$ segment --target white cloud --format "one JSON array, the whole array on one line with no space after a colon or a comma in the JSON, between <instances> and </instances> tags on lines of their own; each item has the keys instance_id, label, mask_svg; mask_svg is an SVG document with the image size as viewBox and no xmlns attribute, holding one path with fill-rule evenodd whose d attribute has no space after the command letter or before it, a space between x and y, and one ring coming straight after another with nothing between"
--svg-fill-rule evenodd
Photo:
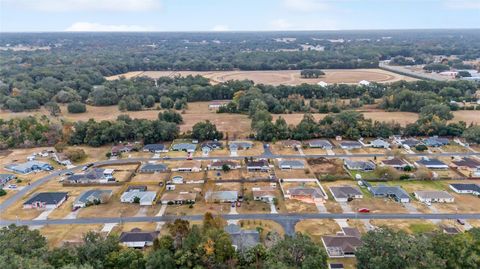
<instances>
[{"instance_id":1,"label":"white cloud","mask_svg":"<svg viewBox=\"0 0 480 269\"><path fill-rule=\"evenodd\" d=\"M444 5L446 8L455 9L480 9L480 0L446 0L444 1Z\"/></svg>"},{"instance_id":2,"label":"white cloud","mask_svg":"<svg viewBox=\"0 0 480 269\"><path fill-rule=\"evenodd\" d=\"M325 10L329 8L329 4L324 0L283 0L283 5L288 9L293 11L310 12L316 11Z\"/></svg>"},{"instance_id":3,"label":"white cloud","mask_svg":"<svg viewBox=\"0 0 480 269\"><path fill-rule=\"evenodd\" d=\"M274 20L269 23L273 30L285 30L291 28L293 25L286 20L284 19L277 19L275 20Z\"/></svg>"},{"instance_id":4,"label":"white cloud","mask_svg":"<svg viewBox=\"0 0 480 269\"><path fill-rule=\"evenodd\" d=\"M22 8L25 8L42 11L53 12L80 11L147 11L160 8L161 4L161 0L0 0L5 4Z\"/></svg>"},{"instance_id":5,"label":"white cloud","mask_svg":"<svg viewBox=\"0 0 480 269\"><path fill-rule=\"evenodd\" d=\"M228 26L226 25L215 25L212 29L212 31L228 31L230 30Z\"/></svg>"},{"instance_id":6,"label":"white cloud","mask_svg":"<svg viewBox=\"0 0 480 269\"><path fill-rule=\"evenodd\" d=\"M67 28L65 31L78 32L117 32L148 31L152 31L152 28L148 27L141 26L135 25L112 25L96 23L84 22L76 22Z\"/></svg>"}]
</instances>

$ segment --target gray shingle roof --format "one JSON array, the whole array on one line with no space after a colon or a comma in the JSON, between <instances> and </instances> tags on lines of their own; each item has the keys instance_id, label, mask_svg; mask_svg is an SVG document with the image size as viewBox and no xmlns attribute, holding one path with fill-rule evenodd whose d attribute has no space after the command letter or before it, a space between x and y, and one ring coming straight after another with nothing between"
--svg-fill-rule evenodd
<instances>
[{"instance_id":1,"label":"gray shingle roof","mask_svg":"<svg viewBox=\"0 0 480 269\"><path fill-rule=\"evenodd\" d=\"M37 193L32 197L25 202L24 204L31 204L37 202L41 202L47 204L56 204L67 196L68 192L40 192L42 193Z\"/></svg>"}]
</instances>

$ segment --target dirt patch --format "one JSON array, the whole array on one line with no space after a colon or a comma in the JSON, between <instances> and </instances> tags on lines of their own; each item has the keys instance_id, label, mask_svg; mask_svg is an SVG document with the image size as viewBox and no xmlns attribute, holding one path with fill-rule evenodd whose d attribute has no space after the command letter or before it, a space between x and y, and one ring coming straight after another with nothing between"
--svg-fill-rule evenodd
<instances>
[{"instance_id":1,"label":"dirt patch","mask_svg":"<svg viewBox=\"0 0 480 269\"><path fill-rule=\"evenodd\" d=\"M321 243L321 237L325 235L331 235L335 234L340 231L340 227L334 220L330 219L320 219L316 220L305 220L301 221L296 224L295 229L298 232L305 233L311 237L316 243Z\"/></svg>"},{"instance_id":2,"label":"dirt patch","mask_svg":"<svg viewBox=\"0 0 480 269\"><path fill-rule=\"evenodd\" d=\"M157 71L131 72L105 78L109 80L117 79L122 76L129 78L140 76L145 76L153 78L158 78L164 76L177 76L200 75L209 79L214 84L224 82L230 80L242 80L246 79L251 80L258 84L277 85L283 84L288 85L299 85L303 83L316 84L321 81L328 83L339 83L356 84L363 80L388 83L401 80L406 80L411 81L416 79L379 69L324 69L325 75L319 78L311 79L300 78L300 70L287 70L265 71L176 71Z\"/></svg>"},{"instance_id":3,"label":"dirt patch","mask_svg":"<svg viewBox=\"0 0 480 269\"><path fill-rule=\"evenodd\" d=\"M338 159L317 158L315 159L308 159L307 162L313 172L319 179L323 179L332 177L336 179L341 179L350 178L350 176L344 169L342 160Z\"/></svg>"}]
</instances>

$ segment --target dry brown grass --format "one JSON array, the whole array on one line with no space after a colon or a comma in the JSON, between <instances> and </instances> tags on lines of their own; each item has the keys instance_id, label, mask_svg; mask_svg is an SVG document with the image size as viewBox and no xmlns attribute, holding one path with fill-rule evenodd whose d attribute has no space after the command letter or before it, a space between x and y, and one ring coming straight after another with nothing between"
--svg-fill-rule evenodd
<instances>
[{"instance_id":1,"label":"dry brown grass","mask_svg":"<svg viewBox=\"0 0 480 269\"><path fill-rule=\"evenodd\" d=\"M317 208L314 204L310 203L305 203L297 200L291 199L287 200L285 200L285 206L288 213L318 213L318 209Z\"/></svg>"},{"instance_id":2,"label":"dry brown grass","mask_svg":"<svg viewBox=\"0 0 480 269\"><path fill-rule=\"evenodd\" d=\"M325 235L331 235L336 233L341 230L338 224L334 220L330 219L318 219L314 220L305 220L301 221L296 224L295 229L298 232L305 233L311 237L316 243L321 243L321 237Z\"/></svg>"},{"instance_id":3,"label":"dry brown grass","mask_svg":"<svg viewBox=\"0 0 480 269\"><path fill-rule=\"evenodd\" d=\"M440 229L439 227L432 223L427 220L384 220L376 219L369 222L376 227L384 226L398 230L402 230L408 233L414 233L420 231L424 232L429 232Z\"/></svg>"},{"instance_id":4,"label":"dry brown grass","mask_svg":"<svg viewBox=\"0 0 480 269\"><path fill-rule=\"evenodd\" d=\"M269 232L274 231L272 232L276 232L279 234L283 237L285 234L283 227L278 223L274 221L268 220L240 220L239 223L243 230L244 229L249 229L254 230L258 227L262 228L262 233L260 234L261 240L263 240Z\"/></svg>"},{"instance_id":5,"label":"dry brown grass","mask_svg":"<svg viewBox=\"0 0 480 269\"><path fill-rule=\"evenodd\" d=\"M99 232L103 226L99 224L93 224L83 225L77 224L79 225L46 225L40 229L40 233L47 238L48 242L48 246L52 248L61 246L65 243L71 242L72 243L77 243L82 242L84 236L87 232L92 231Z\"/></svg>"},{"instance_id":6,"label":"dry brown grass","mask_svg":"<svg viewBox=\"0 0 480 269\"><path fill-rule=\"evenodd\" d=\"M139 76L146 76L156 78L163 76L170 76L179 75L183 76L192 75L201 75L209 79L213 83L218 83L230 80L241 80L248 79L260 84L278 85L282 84L291 85L298 85L304 83L315 84L320 81L324 81L328 83L344 83L355 84L362 80L381 82L392 82L402 80L407 80L411 81L415 79L379 69L354 69L350 70L338 69L324 69L325 75L317 79L305 79L300 77L300 70L257 71L207 71L203 72L199 71L179 71L175 72L167 71L157 71L131 72L106 78L110 80L116 79L123 75L127 78Z\"/></svg>"}]
</instances>

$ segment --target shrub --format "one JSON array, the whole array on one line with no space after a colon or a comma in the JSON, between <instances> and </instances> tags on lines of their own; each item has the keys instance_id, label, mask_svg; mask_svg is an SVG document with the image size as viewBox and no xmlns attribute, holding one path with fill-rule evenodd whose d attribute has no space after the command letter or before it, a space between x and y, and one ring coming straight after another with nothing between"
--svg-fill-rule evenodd
<instances>
[{"instance_id":1,"label":"shrub","mask_svg":"<svg viewBox=\"0 0 480 269\"><path fill-rule=\"evenodd\" d=\"M86 112L86 105L80 102L76 101L77 102L72 102L68 104L67 109L69 113L82 113Z\"/></svg>"},{"instance_id":2,"label":"shrub","mask_svg":"<svg viewBox=\"0 0 480 269\"><path fill-rule=\"evenodd\" d=\"M7 192L3 189L0 188L0 196L3 196L7 194Z\"/></svg>"}]
</instances>

